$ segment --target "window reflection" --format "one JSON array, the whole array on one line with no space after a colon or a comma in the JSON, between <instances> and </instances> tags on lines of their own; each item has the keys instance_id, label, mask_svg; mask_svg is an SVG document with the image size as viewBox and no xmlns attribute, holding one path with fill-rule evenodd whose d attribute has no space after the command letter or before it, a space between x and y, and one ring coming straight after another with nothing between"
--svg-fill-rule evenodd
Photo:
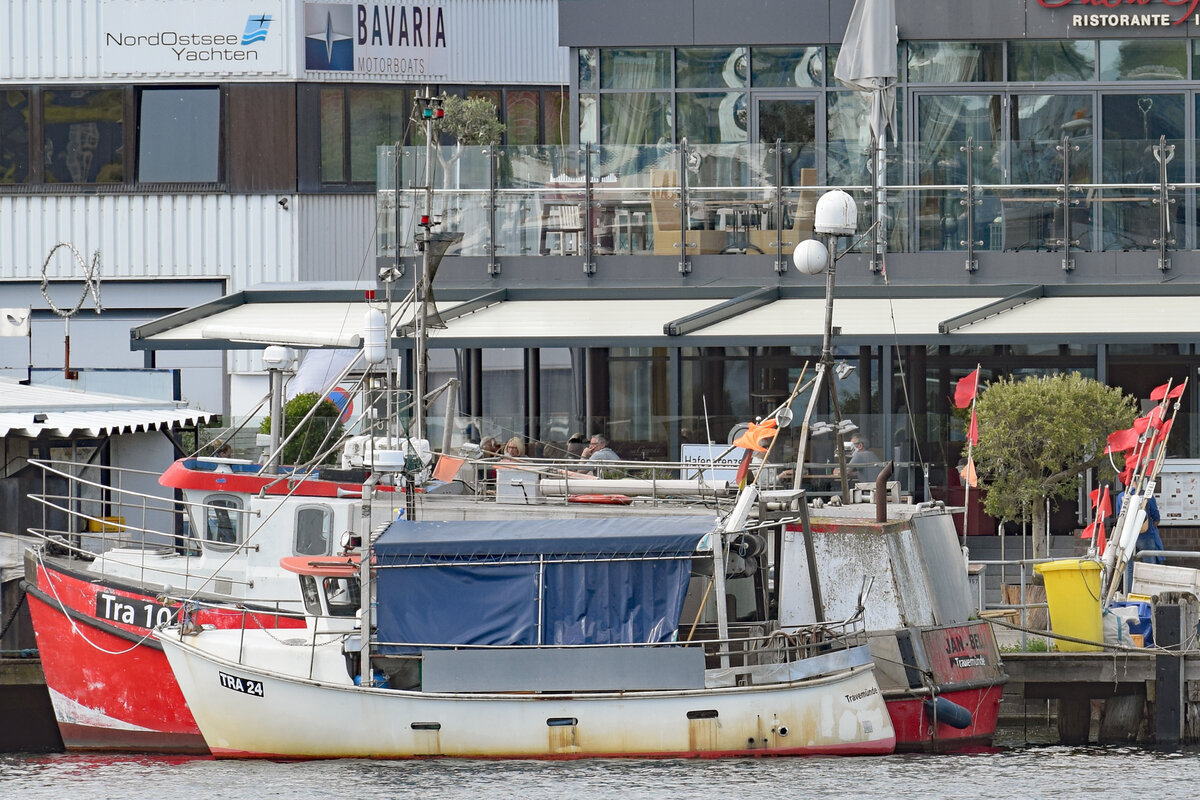
<instances>
[{"instance_id":1,"label":"window reflection","mask_svg":"<svg viewBox=\"0 0 1200 800\"><path fill-rule=\"evenodd\" d=\"M671 94L664 92L644 92L640 93L613 93L601 95L600 134L602 142L606 144L652 144L672 141L671 118Z\"/></svg>"},{"instance_id":2,"label":"window reflection","mask_svg":"<svg viewBox=\"0 0 1200 800\"><path fill-rule=\"evenodd\" d=\"M1003 44L995 42L914 42L909 44L908 70L910 83L950 83L1003 80L1002 62Z\"/></svg>"},{"instance_id":3,"label":"window reflection","mask_svg":"<svg viewBox=\"0 0 1200 800\"><path fill-rule=\"evenodd\" d=\"M1014 41L1009 43L1009 79L1015 81L1080 81L1091 80L1095 77L1096 59L1096 43L1092 41Z\"/></svg>"},{"instance_id":4,"label":"window reflection","mask_svg":"<svg viewBox=\"0 0 1200 800\"><path fill-rule=\"evenodd\" d=\"M1180 94L1123 94L1103 96L1101 100L1103 117L1101 178L1104 183L1157 183L1159 179L1159 163L1155 156L1160 137L1166 136L1166 144L1176 149L1167 164L1167 179L1181 182L1186 174L1183 154L1184 120L1184 96ZM1146 249L1157 247L1156 241L1160 234L1160 217L1158 205L1151 201L1148 190L1118 189L1105 191L1103 248L1113 250ZM1177 206L1172 215L1174 225L1182 220L1182 208Z\"/></svg>"},{"instance_id":5,"label":"window reflection","mask_svg":"<svg viewBox=\"0 0 1200 800\"><path fill-rule=\"evenodd\" d=\"M644 89L667 88L671 86L671 50L664 49L627 50L606 48L601 51L601 89Z\"/></svg>"},{"instance_id":6,"label":"window reflection","mask_svg":"<svg viewBox=\"0 0 1200 800\"><path fill-rule=\"evenodd\" d=\"M747 138L747 115L746 94L742 92L731 92L707 93L681 93L677 95L678 120L677 135L681 138L686 137L692 144L708 144L746 142Z\"/></svg>"},{"instance_id":7,"label":"window reflection","mask_svg":"<svg viewBox=\"0 0 1200 800\"><path fill-rule=\"evenodd\" d=\"M957 188L933 190L919 193L918 232L920 250L952 250L964 248L967 235L965 208L961 202L962 193L956 186L966 184L967 158L973 158L974 182L979 183L997 183L1003 180L1000 144L1002 136L1001 95L927 95L919 98L918 109L919 143L919 183L929 185L951 185ZM987 248L993 247L991 229L987 227L988 215L977 211L974 215L975 229L971 234ZM977 151L966 150L969 137Z\"/></svg>"},{"instance_id":8,"label":"window reflection","mask_svg":"<svg viewBox=\"0 0 1200 800\"><path fill-rule=\"evenodd\" d=\"M1102 81L1127 80L1181 80L1187 77L1187 40L1140 40L1111 41L1100 41L1100 77Z\"/></svg>"},{"instance_id":9,"label":"window reflection","mask_svg":"<svg viewBox=\"0 0 1200 800\"><path fill-rule=\"evenodd\" d=\"M821 47L753 47L750 54L752 67L752 85L758 88L817 87L823 85L824 69Z\"/></svg>"},{"instance_id":10,"label":"window reflection","mask_svg":"<svg viewBox=\"0 0 1200 800\"><path fill-rule=\"evenodd\" d=\"M29 178L30 161L29 148L30 143L29 126L29 93L24 91L11 90L0 93L0 184L22 183Z\"/></svg>"},{"instance_id":11,"label":"window reflection","mask_svg":"<svg viewBox=\"0 0 1200 800\"><path fill-rule=\"evenodd\" d=\"M676 54L676 88L744 88L747 83L749 64L747 48L680 48Z\"/></svg>"},{"instance_id":12,"label":"window reflection","mask_svg":"<svg viewBox=\"0 0 1200 800\"><path fill-rule=\"evenodd\" d=\"M44 157L46 182L66 183L111 183L124 181L123 136L123 92L118 90L45 91L43 112L44 126Z\"/></svg>"},{"instance_id":13,"label":"window reflection","mask_svg":"<svg viewBox=\"0 0 1200 800\"><path fill-rule=\"evenodd\" d=\"M403 138L405 125L405 91L394 89L349 89L350 151L350 182L374 182L376 175L376 149L379 145L392 144Z\"/></svg>"}]
</instances>

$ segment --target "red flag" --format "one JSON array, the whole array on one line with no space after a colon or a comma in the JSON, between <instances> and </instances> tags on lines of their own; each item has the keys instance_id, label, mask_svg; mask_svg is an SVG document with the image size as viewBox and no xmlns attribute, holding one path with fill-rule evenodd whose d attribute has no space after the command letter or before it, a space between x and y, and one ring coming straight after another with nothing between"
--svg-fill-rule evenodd
<instances>
[{"instance_id":1,"label":"red flag","mask_svg":"<svg viewBox=\"0 0 1200 800\"><path fill-rule=\"evenodd\" d=\"M1150 427L1158 428L1163 420L1163 412L1161 406L1157 406L1145 415L1136 419L1133 424L1133 428L1139 435L1145 433Z\"/></svg>"},{"instance_id":2,"label":"red flag","mask_svg":"<svg viewBox=\"0 0 1200 800\"><path fill-rule=\"evenodd\" d=\"M1123 485L1128 486L1131 482L1134 466L1132 463L1128 463L1118 476Z\"/></svg>"},{"instance_id":3,"label":"red flag","mask_svg":"<svg viewBox=\"0 0 1200 800\"><path fill-rule=\"evenodd\" d=\"M1081 534L1081 539L1091 539L1094 535L1097 539L1097 550L1099 554L1103 555L1106 545L1106 539L1103 518L1098 517L1084 529Z\"/></svg>"},{"instance_id":4,"label":"red flag","mask_svg":"<svg viewBox=\"0 0 1200 800\"><path fill-rule=\"evenodd\" d=\"M733 445L760 452L767 452L766 442L777 434L777 421L774 417L761 423L750 422L746 431L733 441Z\"/></svg>"},{"instance_id":5,"label":"red flag","mask_svg":"<svg viewBox=\"0 0 1200 800\"><path fill-rule=\"evenodd\" d=\"M971 405L975 398L978 388L979 368L976 369L961 379L957 382L954 397L954 401L957 408L965 408Z\"/></svg>"},{"instance_id":6,"label":"red flag","mask_svg":"<svg viewBox=\"0 0 1200 800\"><path fill-rule=\"evenodd\" d=\"M1137 444L1139 436L1138 431L1132 428L1115 431L1107 437L1107 452L1123 452L1133 449Z\"/></svg>"},{"instance_id":7,"label":"red flag","mask_svg":"<svg viewBox=\"0 0 1200 800\"><path fill-rule=\"evenodd\" d=\"M1154 438L1151 446L1157 446L1163 442L1168 436L1172 428L1174 419L1173 418L1164 422L1158 433Z\"/></svg>"},{"instance_id":8,"label":"red flag","mask_svg":"<svg viewBox=\"0 0 1200 800\"><path fill-rule=\"evenodd\" d=\"M1151 391L1149 399L1153 401L1160 401L1164 399L1176 399L1182 395L1186 384L1180 383L1168 391L1169 384L1162 384Z\"/></svg>"},{"instance_id":9,"label":"red flag","mask_svg":"<svg viewBox=\"0 0 1200 800\"><path fill-rule=\"evenodd\" d=\"M1108 516L1112 514L1111 498L1108 486L1104 486L1093 490L1088 494L1092 505L1100 515Z\"/></svg>"},{"instance_id":10,"label":"red flag","mask_svg":"<svg viewBox=\"0 0 1200 800\"><path fill-rule=\"evenodd\" d=\"M967 434L968 441L972 446L977 445L979 441L978 430L978 424L976 412L974 408L972 408L971 417Z\"/></svg>"}]
</instances>

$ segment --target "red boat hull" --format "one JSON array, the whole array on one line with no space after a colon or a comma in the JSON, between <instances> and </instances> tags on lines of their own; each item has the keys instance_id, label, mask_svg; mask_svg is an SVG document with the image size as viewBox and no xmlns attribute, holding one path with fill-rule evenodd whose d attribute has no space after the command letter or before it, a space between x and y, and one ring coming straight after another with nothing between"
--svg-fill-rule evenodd
<instances>
[{"instance_id":1,"label":"red boat hull","mask_svg":"<svg viewBox=\"0 0 1200 800\"><path fill-rule=\"evenodd\" d=\"M69 750L94 750L173 753L205 753L209 752L158 643L151 634L152 627L172 612L156 602L155 596L128 585L39 562L35 581L27 584L28 601L45 677L64 745ZM241 626L245 615L241 609L206 609L197 613L197 622L224 628ZM304 627L302 619L256 612L260 624L273 627Z\"/></svg>"},{"instance_id":2,"label":"red boat hull","mask_svg":"<svg viewBox=\"0 0 1200 800\"><path fill-rule=\"evenodd\" d=\"M996 730L1003 687L999 684L975 689L946 692L940 696L971 711L971 725L960 730L940 721L936 726L925 708L925 696L911 696L887 699L887 708L896 732L896 751L901 752L945 752L990 746Z\"/></svg>"}]
</instances>

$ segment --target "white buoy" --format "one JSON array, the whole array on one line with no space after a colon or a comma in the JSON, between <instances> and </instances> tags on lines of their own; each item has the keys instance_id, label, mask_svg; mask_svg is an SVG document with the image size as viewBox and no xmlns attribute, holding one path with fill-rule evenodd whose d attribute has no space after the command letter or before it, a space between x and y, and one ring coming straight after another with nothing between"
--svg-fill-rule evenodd
<instances>
[{"instance_id":1,"label":"white buoy","mask_svg":"<svg viewBox=\"0 0 1200 800\"><path fill-rule=\"evenodd\" d=\"M387 357L387 333L384 313L380 309L371 308L366 311L364 319L364 359L371 364L381 364Z\"/></svg>"}]
</instances>

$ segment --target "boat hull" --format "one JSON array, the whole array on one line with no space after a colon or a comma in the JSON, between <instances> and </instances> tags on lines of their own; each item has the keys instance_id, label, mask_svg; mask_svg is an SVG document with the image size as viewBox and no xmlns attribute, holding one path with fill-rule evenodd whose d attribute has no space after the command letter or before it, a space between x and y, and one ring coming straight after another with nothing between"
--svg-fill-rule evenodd
<instances>
[{"instance_id":1,"label":"boat hull","mask_svg":"<svg viewBox=\"0 0 1200 800\"><path fill-rule=\"evenodd\" d=\"M103 580L84 572L58 567L50 560L36 562L36 574L26 574L28 602L47 686L65 749L169 753L207 753L207 748L158 642L150 635L150 626L170 616L153 594L121 582ZM231 609L200 611L201 621L221 627L242 626L244 613ZM257 614L263 625L303 626L302 619Z\"/></svg>"},{"instance_id":2,"label":"boat hull","mask_svg":"<svg viewBox=\"0 0 1200 800\"><path fill-rule=\"evenodd\" d=\"M414 758L437 757L565 759L600 757L695 757L887 754L894 750L895 735L870 663L812 679L777 685L648 692L600 692L585 694L435 694L323 683L251 668L208 652L173 628L156 632L214 756L221 758Z\"/></svg>"},{"instance_id":3,"label":"boat hull","mask_svg":"<svg viewBox=\"0 0 1200 800\"><path fill-rule=\"evenodd\" d=\"M967 727L960 729L940 720L935 724L927 706L927 696L887 697L887 708L896 732L898 752L949 752L990 746L996 731L1003 687L999 684L971 689L946 692L938 696L970 711L971 721Z\"/></svg>"}]
</instances>

